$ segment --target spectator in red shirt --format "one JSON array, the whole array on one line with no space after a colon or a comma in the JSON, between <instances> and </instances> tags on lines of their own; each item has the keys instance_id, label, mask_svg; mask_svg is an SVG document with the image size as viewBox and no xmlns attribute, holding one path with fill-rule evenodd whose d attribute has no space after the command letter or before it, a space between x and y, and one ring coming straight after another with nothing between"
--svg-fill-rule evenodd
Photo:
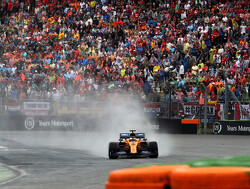
<instances>
[{"instance_id":1,"label":"spectator in red shirt","mask_svg":"<svg viewBox=\"0 0 250 189\"><path fill-rule=\"evenodd\" d=\"M210 100L213 101L217 101L217 97L218 98L216 94L216 93L213 92L215 91L212 91L210 96Z\"/></svg>"}]
</instances>

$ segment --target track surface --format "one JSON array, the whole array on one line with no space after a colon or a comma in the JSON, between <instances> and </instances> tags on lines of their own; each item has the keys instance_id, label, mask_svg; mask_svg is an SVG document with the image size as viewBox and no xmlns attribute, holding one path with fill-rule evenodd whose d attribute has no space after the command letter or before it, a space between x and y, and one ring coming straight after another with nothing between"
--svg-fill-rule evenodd
<instances>
[{"instance_id":1,"label":"track surface","mask_svg":"<svg viewBox=\"0 0 250 189\"><path fill-rule=\"evenodd\" d=\"M108 178L109 172L113 170L130 167L141 164L151 164L177 162L207 158L213 158L231 156L250 155L249 136L230 136L208 135L160 135L160 157L157 159L144 158L146 159L125 159L109 160L107 157L106 146L108 145L104 139L100 141L92 147L91 142L86 144L86 141L79 141L80 137L86 138L91 141L91 133L66 133L60 132L52 134L47 132L0 132L0 163L5 164L21 171L22 176L12 181L0 186L4 189L57 189L79 188L88 189L103 189ZM96 148L97 145L102 147Z\"/></svg>"}]
</instances>

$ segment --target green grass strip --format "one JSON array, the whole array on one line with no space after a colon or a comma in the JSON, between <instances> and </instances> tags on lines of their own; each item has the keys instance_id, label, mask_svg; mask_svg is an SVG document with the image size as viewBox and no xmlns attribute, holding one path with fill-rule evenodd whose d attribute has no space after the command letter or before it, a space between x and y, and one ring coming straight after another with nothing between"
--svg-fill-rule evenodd
<instances>
[{"instance_id":1,"label":"green grass strip","mask_svg":"<svg viewBox=\"0 0 250 189\"><path fill-rule=\"evenodd\" d=\"M7 181L12 179L16 177L16 175L14 171L7 167L0 165L0 184Z\"/></svg>"},{"instance_id":2,"label":"green grass strip","mask_svg":"<svg viewBox=\"0 0 250 189\"><path fill-rule=\"evenodd\" d=\"M222 158L206 159L200 160L190 161L175 163L157 164L155 164L159 166L170 165L188 165L191 167L250 167L250 156L239 156L237 157L228 157ZM143 164L145 165L140 165L134 166L135 168L138 167L146 167L154 165L152 164Z\"/></svg>"}]
</instances>

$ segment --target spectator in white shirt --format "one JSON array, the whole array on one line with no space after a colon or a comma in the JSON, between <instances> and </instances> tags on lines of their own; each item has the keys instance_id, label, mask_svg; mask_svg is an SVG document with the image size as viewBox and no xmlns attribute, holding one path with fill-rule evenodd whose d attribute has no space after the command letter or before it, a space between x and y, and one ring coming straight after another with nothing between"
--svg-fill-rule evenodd
<instances>
[{"instance_id":1,"label":"spectator in white shirt","mask_svg":"<svg viewBox=\"0 0 250 189\"><path fill-rule=\"evenodd\" d=\"M179 73L183 80L184 76L184 67L182 62L180 62L179 71Z\"/></svg>"}]
</instances>

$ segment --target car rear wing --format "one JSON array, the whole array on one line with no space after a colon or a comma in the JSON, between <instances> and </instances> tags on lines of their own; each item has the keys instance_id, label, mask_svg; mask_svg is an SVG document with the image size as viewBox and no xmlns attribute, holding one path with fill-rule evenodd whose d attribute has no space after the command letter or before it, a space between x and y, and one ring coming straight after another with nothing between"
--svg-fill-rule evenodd
<instances>
[{"instance_id":1,"label":"car rear wing","mask_svg":"<svg viewBox=\"0 0 250 189\"><path fill-rule=\"evenodd\" d=\"M128 138L130 137L130 133L120 133L120 138L122 139L125 138L123 139ZM137 138L145 138L145 133L135 133Z\"/></svg>"}]
</instances>

